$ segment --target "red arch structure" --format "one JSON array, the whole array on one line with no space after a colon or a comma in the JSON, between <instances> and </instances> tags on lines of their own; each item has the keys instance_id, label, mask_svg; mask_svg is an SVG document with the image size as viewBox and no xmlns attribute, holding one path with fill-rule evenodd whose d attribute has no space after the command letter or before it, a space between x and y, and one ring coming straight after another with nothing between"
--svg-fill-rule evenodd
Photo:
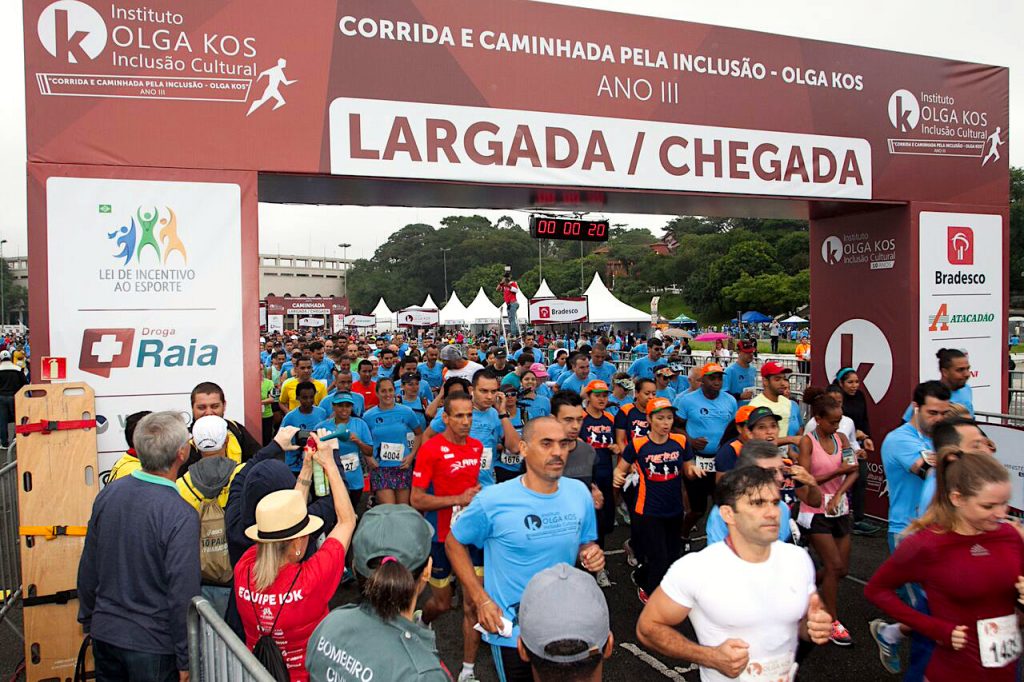
<instances>
[{"instance_id":1,"label":"red arch structure","mask_svg":"<svg viewBox=\"0 0 1024 682\"><path fill-rule=\"evenodd\" d=\"M108 457L123 447L114 417L140 408L185 407L185 395L200 378L223 383L230 413L258 424L256 374L245 370L257 362L257 201L497 208L538 205L610 211L810 218L815 382L850 364L862 374L877 431L893 426L917 379L936 375L934 350L945 345L970 351L977 408L1004 408L1008 241L1008 71L1003 68L711 26L514 0L305 1L300 10L275 0L87 0L25 3L31 313L36 351L69 357L69 378L90 380L113 427L100 440Z\"/></svg>"}]
</instances>

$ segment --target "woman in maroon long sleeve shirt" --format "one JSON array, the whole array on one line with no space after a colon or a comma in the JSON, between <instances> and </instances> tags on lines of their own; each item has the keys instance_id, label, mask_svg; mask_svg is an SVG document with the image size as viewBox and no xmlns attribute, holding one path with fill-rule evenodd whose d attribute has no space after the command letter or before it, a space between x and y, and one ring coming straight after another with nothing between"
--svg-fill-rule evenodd
<instances>
[{"instance_id":1,"label":"woman in maroon long sleeve shirt","mask_svg":"<svg viewBox=\"0 0 1024 682\"><path fill-rule=\"evenodd\" d=\"M1024 542L1015 527L1004 523L1011 491L1006 469L991 456L944 448L940 453L935 498L924 515L907 530L912 534L899 544L894 554L879 568L864 590L867 597L886 613L916 631L935 640L937 645L925 673L930 682L981 680L996 682L1015 680L1015 662L1022 652L1017 608L1024 600ZM901 601L895 590L908 583L921 583L928 597L930 615L922 614Z\"/></svg>"}]
</instances>

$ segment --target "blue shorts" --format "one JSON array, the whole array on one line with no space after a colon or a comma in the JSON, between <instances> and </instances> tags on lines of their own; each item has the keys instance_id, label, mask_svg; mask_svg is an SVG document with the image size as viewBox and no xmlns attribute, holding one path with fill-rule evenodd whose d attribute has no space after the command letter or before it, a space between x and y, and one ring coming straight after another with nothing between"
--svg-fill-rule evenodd
<instances>
[{"instance_id":1,"label":"blue shorts","mask_svg":"<svg viewBox=\"0 0 1024 682\"><path fill-rule=\"evenodd\" d=\"M432 569L429 582L434 587L440 588L447 587L452 581L453 570L445 549L445 543L434 541L431 546ZM483 574L484 555L483 550L473 545L468 545L467 547L477 576L482 578Z\"/></svg>"}]
</instances>

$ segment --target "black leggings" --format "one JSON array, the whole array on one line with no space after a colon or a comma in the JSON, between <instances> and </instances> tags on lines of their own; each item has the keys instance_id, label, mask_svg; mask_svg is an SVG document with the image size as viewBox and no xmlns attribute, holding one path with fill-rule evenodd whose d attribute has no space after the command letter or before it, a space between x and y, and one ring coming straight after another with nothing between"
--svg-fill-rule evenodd
<instances>
[{"instance_id":1,"label":"black leggings","mask_svg":"<svg viewBox=\"0 0 1024 682\"><path fill-rule=\"evenodd\" d=\"M670 517L654 517L635 513L632 519L631 531L642 547L643 561L636 574L637 583L649 596L657 588L671 564L679 558L681 550L681 535L682 515Z\"/></svg>"},{"instance_id":2,"label":"black leggings","mask_svg":"<svg viewBox=\"0 0 1024 682\"><path fill-rule=\"evenodd\" d=\"M615 503L613 495L613 480L610 472L606 478L604 474L599 475L595 474L593 482L601 492L604 499L604 503L601 509L596 510L597 522L598 545L605 550L605 536L609 534L613 531L615 522Z\"/></svg>"}]
</instances>

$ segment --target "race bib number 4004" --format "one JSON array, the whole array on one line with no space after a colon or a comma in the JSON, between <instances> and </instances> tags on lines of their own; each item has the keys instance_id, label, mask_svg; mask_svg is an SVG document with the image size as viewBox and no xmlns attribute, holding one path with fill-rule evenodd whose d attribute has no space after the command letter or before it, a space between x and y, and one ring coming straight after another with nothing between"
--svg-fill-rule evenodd
<instances>
[{"instance_id":1,"label":"race bib number 4004","mask_svg":"<svg viewBox=\"0 0 1024 682\"><path fill-rule=\"evenodd\" d=\"M401 443L381 443L379 450L379 456L381 461L386 462L401 462L404 458L405 446Z\"/></svg>"}]
</instances>

